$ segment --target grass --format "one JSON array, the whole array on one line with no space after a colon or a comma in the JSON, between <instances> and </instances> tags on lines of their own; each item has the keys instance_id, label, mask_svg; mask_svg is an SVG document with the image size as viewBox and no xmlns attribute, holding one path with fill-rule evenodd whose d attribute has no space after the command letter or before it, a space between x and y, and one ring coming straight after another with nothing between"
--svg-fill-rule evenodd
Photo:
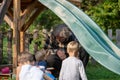
<instances>
[{"instance_id":1,"label":"grass","mask_svg":"<svg viewBox=\"0 0 120 80\"><path fill-rule=\"evenodd\" d=\"M86 69L86 73L88 78L88 80L120 80L120 75L117 74L112 72L101 65L97 63L95 64L93 64L89 62L89 63Z\"/></svg>"}]
</instances>

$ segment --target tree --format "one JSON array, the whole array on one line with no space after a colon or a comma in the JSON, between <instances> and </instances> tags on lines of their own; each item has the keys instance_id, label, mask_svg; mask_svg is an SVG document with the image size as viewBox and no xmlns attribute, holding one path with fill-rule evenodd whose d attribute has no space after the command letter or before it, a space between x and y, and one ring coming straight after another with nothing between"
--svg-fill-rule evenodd
<instances>
[{"instance_id":1,"label":"tree","mask_svg":"<svg viewBox=\"0 0 120 80\"><path fill-rule=\"evenodd\" d=\"M37 29L43 29L44 28L50 30L51 28L52 27L53 27L58 24L63 23L61 19L50 10L48 9L47 9L42 12L41 13L34 22L33 25L36 26Z\"/></svg>"},{"instance_id":2,"label":"tree","mask_svg":"<svg viewBox=\"0 0 120 80\"><path fill-rule=\"evenodd\" d=\"M88 6L85 7L88 7L83 9L85 9L85 13L89 15L102 29L104 32L107 32L108 29L112 29L115 30L120 27L120 14L119 16L120 12L120 8L119 3L120 5L120 0L119 1L118 3L118 0L107 0L99 2L100 0L97 2L96 3L94 6L93 4L89 2Z\"/></svg>"}]
</instances>

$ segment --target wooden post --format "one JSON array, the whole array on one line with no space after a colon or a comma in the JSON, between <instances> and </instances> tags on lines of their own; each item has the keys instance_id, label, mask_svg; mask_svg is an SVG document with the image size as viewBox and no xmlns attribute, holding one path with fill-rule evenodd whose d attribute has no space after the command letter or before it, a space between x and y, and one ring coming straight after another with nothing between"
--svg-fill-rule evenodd
<instances>
[{"instance_id":1,"label":"wooden post","mask_svg":"<svg viewBox=\"0 0 120 80\"><path fill-rule=\"evenodd\" d=\"M20 31L20 52L23 52L25 49L25 32L24 31Z\"/></svg>"},{"instance_id":2,"label":"wooden post","mask_svg":"<svg viewBox=\"0 0 120 80\"><path fill-rule=\"evenodd\" d=\"M20 20L20 7L21 1L19 0L13 0L13 73L15 74L16 73L17 61L17 55L19 54L20 50L20 30L19 32L18 27L20 27L20 22L19 24Z\"/></svg>"}]
</instances>

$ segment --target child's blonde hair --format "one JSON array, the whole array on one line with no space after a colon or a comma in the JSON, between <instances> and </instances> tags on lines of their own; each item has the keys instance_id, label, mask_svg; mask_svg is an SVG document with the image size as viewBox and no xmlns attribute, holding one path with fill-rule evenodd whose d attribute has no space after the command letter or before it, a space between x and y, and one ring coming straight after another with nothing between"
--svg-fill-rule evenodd
<instances>
[{"instance_id":1,"label":"child's blonde hair","mask_svg":"<svg viewBox=\"0 0 120 80\"><path fill-rule=\"evenodd\" d=\"M72 41L68 43L67 48L67 52L69 53L70 52L74 52L74 53L78 52L78 51L81 46L77 41Z\"/></svg>"}]
</instances>

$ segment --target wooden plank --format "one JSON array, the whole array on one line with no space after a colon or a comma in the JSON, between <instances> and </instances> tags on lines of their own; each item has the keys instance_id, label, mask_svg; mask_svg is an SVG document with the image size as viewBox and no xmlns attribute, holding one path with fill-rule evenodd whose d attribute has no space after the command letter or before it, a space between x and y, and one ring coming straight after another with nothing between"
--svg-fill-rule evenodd
<instances>
[{"instance_id":1,"label":"wooden plank","mask_svg":"<svg viewBox=\"0 0 120 80\"><path fill-rule=\"evenodd\" d=\"M25 49L25 33L26 32L22 31L20 33L20 52L24 51Z\"/></svg>"},{"instance_id":2,"label":"wooden plank","mask_svg":"<svg viewBox=\"0 0 120 80\"><path fill-rule=\"evenodd\" d=\"M9 78L12 78L12 73L8 73L10 74L0 74L0 80L9 80Z\"/></svg>"},{"instance_id":3,"label":"wooden plank","mask_svg":"<svg viewBox=\"0 0 120 80\"><path fill-rule=\"evenodd\" d=\"M13 12L10 7L4 17L4 21L13 29Z\"/></svg>"},{"instance_id":4,"label":"wooden plank","mask_svg":"<svg viewBox=\"0 0 120 80\"><path fill-rule=\"evenodd\" d=\"M11 1L12 0L3 0L1 5L0 8L0 24L1 24L6 13L8 8L9 8Z\"/></svg>"},{"instance_id":5,"label":"wooden plank","mask_svg":"<svg viewBox=\"0 0 120 80\"><path fill-rule=\"evenodd\" d=\"M11 28L13 28L12 23L13 25L13 20L11 18L13 17L11 17L6 14L4 18L4 19L9 26L11 26Z\"/></svg>"},{"instance_id":6,"label":"wooden plank","mask_svg":"<svg viewBox=\"0 0 120 80\"><path fill-rule=\"evenodd\" d=\"M17 56L20 52L20 30L19 32L18 28L20 25L19 21L20 23L20 9L21 11L20 6L21 6L20 3L21 5L21 0L13 0L13 17L14 15L13 20L13 73L15 74L16 73L17 61Z\"/></svg>"},{"instance_id":7,"label":"wooden plank","mask_svg":"<svg viewBox=\"0 0 120 80\"><path fill-rule=\"evenodd\" d=\"M13 10L10 9L12 8L9 8L6 14L8 14L11 18L12 21L13 19Z\"/></svg>"}]
</instances>

